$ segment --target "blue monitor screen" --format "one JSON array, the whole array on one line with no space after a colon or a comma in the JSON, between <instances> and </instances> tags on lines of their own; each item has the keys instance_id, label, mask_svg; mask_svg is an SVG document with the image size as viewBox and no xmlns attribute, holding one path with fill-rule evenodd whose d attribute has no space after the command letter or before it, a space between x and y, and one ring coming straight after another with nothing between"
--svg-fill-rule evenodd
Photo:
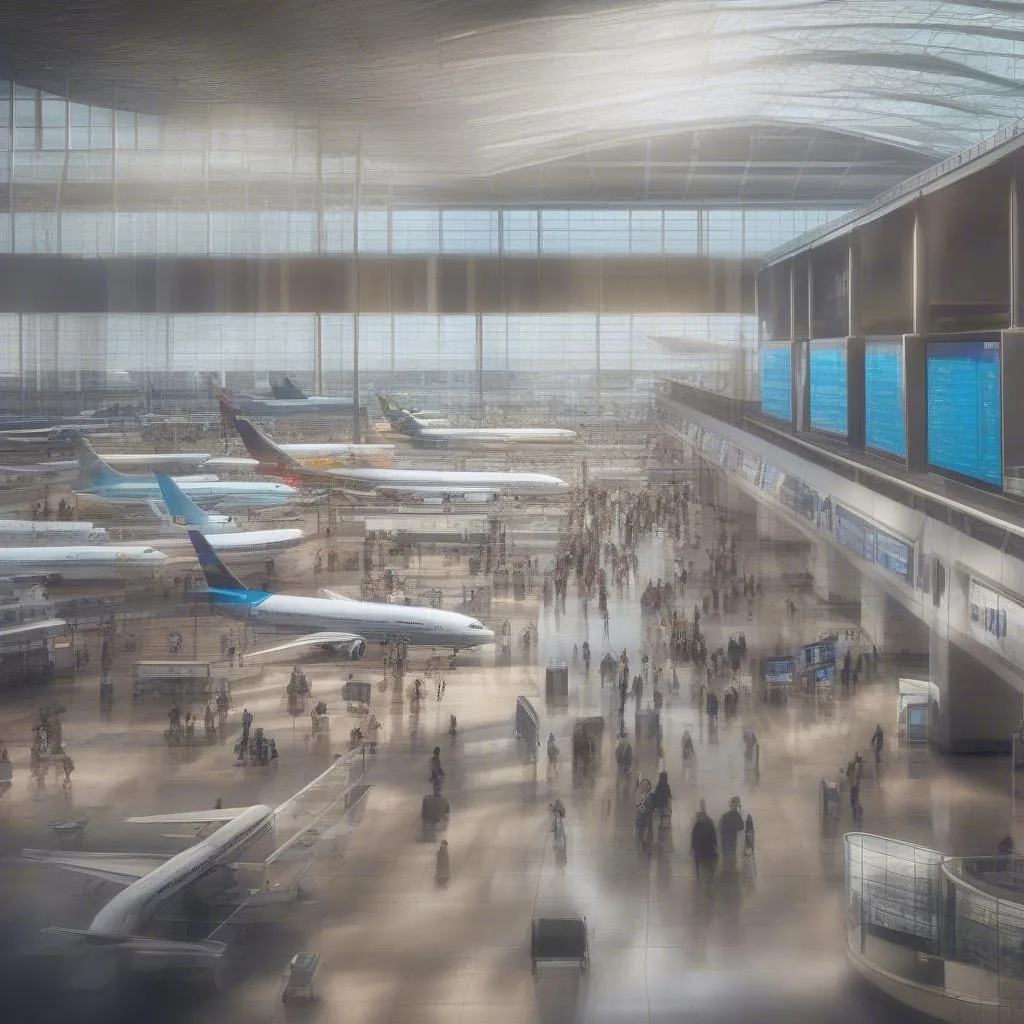
<instances>
[{"instance_id":1,"label":"blue monitor screen","mask_svg":"<svg viewBox=\"0 0 1024 1024\"><path fill-rule=\"evenodd\" d=\"M939 341L927 343L928 457L929 464L998 487L1002 485L1000 351L997 341Z\"/></svg>"},{"instance_id":2,"label":"blue monitor screen","mask_svg":"<svg viewBox=\"0 0 1024 1024\"><path fill-rule=\"evenodd\" d=\"M812 428L846 436L848 429L847 374L847 354L845 345L824 345L812 344L809 357L810 375L810 422Z\"/></svg>"},{"instance_id":3,"label":"blue monitor screen","mask_svg":"<svg viewBox=\"0 0 1024 1024\"><path fill-rule=\"evenodd\" d=\"M906 456L905 411L905 390L901 342L867 342L865 348L865 441L867 447L900 456Z\"/></svg>"},{"instance_id":4,"label":"blue monitor screen","mask_svg":"<svg viewBox=\"0 0 1024 1024\"><path fill-rule=\"evenodd\" d=\"M788 422L792 421L792 361L790 345L774 347L765 347L760 350L761 406L763 414Z\"/></svg>"}]
</instances>

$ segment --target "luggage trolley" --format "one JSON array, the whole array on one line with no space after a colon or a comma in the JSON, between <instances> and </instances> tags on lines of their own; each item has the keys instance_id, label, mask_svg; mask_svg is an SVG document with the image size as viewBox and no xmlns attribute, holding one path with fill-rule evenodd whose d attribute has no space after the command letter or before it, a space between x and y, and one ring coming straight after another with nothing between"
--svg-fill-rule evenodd
<instances>
[{"instance_id":1,"label":"luggage trolley","mask_svg":"<svg viewBox=\"0 0 1024 1024\"><path fill-rule=\"evenodd\" d=\"M582 973L589 972L590 959L586 920L585 916L575 918L533 918L531 929L531 970L536 975L538 964L542 962L577 962Z\"/></svg>"},{"instance_id":2,"label":"luggage trolley","mask_svg":"<svg viewBox=\"0 0 1024 1024\"><path fill-rule=\"evenodd\" d=\"M285 982L281 997L282 1003L297 1000L313 1001L315 997L315 980L320 968L320 954L315 952L301 952L294 955L291 959L285 974Z\"/></svg>"}]
</instances>

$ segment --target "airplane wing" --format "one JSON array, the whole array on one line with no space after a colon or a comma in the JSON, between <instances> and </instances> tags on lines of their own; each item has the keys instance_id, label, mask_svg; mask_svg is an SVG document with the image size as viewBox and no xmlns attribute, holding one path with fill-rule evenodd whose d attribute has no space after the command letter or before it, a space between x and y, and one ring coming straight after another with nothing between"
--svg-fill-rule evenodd
<instances>
[{"instance_id":1,"label":"airplane wing","mask_svg":"<svg viewBox=\"0 0 1024 1024\"><path fill-rule=\"evenodd\" d=\"M44 932L72 937L92 946L126 949L148 958L168 957L168 964L180 964L180 958L190 953L193 957L216 959L223 955L227 947L225 943L210 939L197 942L189 942L135 935L107 934L80 929L57 926L46 926Z\"/></svg>"},{"instance_id":2,"label":"airplane wing","mask_svg":"<svg viewBox=\"0 0 1024 1024\"><path fill-rule=\"evenodd\" d=\"M25 849L22 853L23 857L52 865L71 872L85 875L118 885L127 886L148 874L167 861L165 857L137 854L99 853L66 853L55 851Z\"/></svg>"},{"instance_id":3,"label":"airplane wing","mask_svg":"<svg viewBox=\"0 0 1024 1024\"><path fill-rule=\"evenodd\" d=\"M357 634L338 632L320 632L301 637L290 641L267 648L245 653L245 660L290 650L299 650L304 648L342 644L352 645L365 643L364 639Z\"/></svg>"},{"instance_id":4,"label":"airplane wing","mask_svg":"<svg viewBox=\"0 0 1024 1024\"><path fill-rule=\"evenodd\" d=\"M227 822L232 820L248 809L248 807L233 807L214 809L172 813L148 816L138 816L125 819L127 823L146 824L206 824L220 822Z\"/></svg>"},{"instance_id":5,"label":"airplane wing","mask_svg":"<svg viewBox=\"0 0 1024 1024\"><path fill-rule=\"evenodd\" d=\"M338 593L322 587L321 593L331 600L338 601L355 601L356 599Z\"/></svg>"}]
</instances>

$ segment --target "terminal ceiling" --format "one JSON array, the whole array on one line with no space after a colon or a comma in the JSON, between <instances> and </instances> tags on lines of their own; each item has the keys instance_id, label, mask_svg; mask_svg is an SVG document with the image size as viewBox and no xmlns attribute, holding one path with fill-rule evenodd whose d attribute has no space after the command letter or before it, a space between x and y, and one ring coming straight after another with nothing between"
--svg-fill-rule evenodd
<instances>
[{"instance_id":1,"label":"terminal ceiling","mask_svg":"<svg viewBox=\"0 0 1024 1024\"><path fill-rule=\"evenodd\" d=\"M283 115L322 125L325 146L349 147L358 135L368 159L388 164L399 202L583 202L853 205L997 131L1018 116L1024 96L1024 0L902 0L898 2L821 0L671 0L643 3L552 0L161 0L36 0L4 6L0 31L15 80L84 102L176 116L281 120Z\"/></svg>"}]
</instances>

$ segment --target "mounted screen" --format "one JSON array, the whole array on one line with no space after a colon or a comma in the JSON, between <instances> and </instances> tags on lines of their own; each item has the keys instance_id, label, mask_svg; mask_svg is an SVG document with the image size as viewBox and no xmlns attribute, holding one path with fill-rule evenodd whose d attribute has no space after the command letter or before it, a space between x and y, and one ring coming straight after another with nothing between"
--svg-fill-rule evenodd
<instances>
[{"instance_id":1,"label":"mounted screen","mask_svg":"<svg viewBox=\"0 0 1024 1024\"><path fill-rule=\"evenodd\" d=\"M810 424L812 428L843 436L848 434L847 350L845 342L835 343L813 342L810 348L809 362L810 390Z\"/></svg>"},{"instance_id":2,"label":"mounted screen","mask_svg":"<svg viewBox=\"0 0 1024 1024\"><path fill-rule=\"evenodd\" d=\"M927 345L927 391L928 459L930 466L1001 488L1002 480L1000 342L994 341L929 341Z\"/></svg>"},{"instance_id":3,"label":"mounted screen","mask_svg":"<svg viewBox=\"0 0 1024 1024\"><path fill-rule=\"evenodd\" d=\"M865 442L867 447L902 457L906 456L905 393L902 342L870 342L865 343Z\"/></svg>"},{"instance_id":4,"label":"mounted screen","mask_svg":"<svg viewBox=\"0 0 1024 1024\"><path fill-rule=\"evenodd\" d=\"M761 378L761 408L764 415L788 422L792 422L792 361L791 346L767 346L760 349L759 355Z\"/></svg>"}]
</instances>

